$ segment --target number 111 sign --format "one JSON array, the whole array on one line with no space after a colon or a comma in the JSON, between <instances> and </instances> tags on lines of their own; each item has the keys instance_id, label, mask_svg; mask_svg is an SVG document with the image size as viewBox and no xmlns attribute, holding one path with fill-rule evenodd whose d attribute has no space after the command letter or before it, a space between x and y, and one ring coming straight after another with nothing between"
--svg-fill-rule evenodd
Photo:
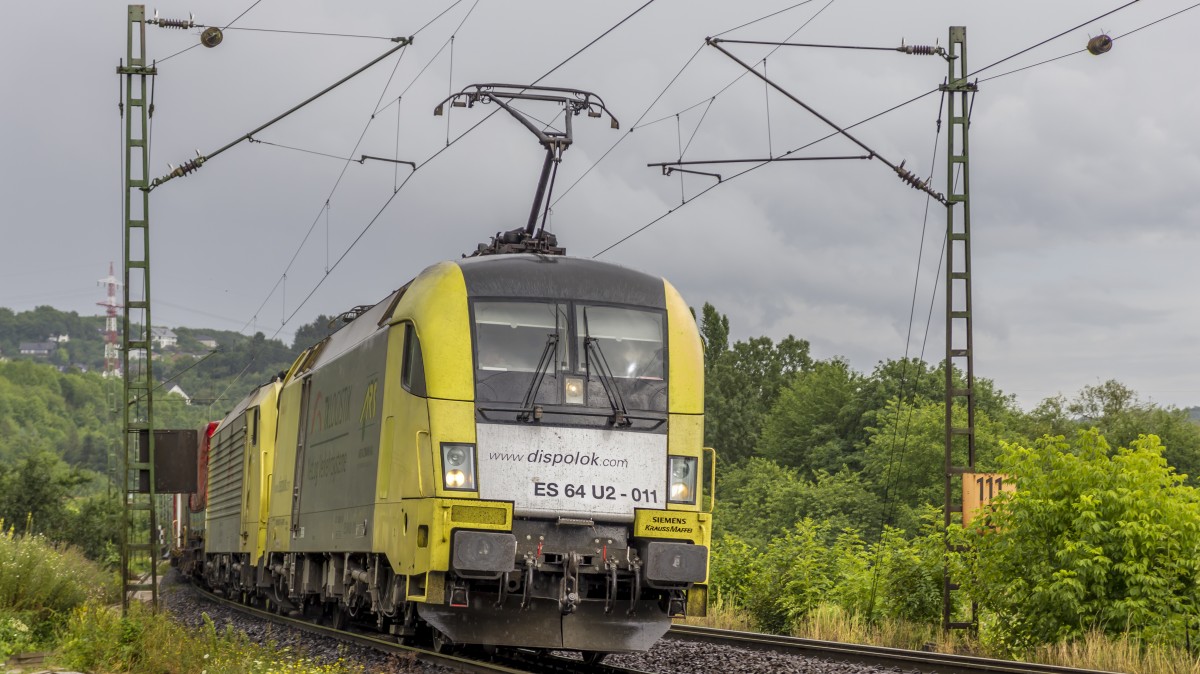
<instances>
[{"instance_id":1,"label":"number 111 sign","mask_svg":"<svg viewBox=\"0 0 1200 674\"><path fill-rule=\"evenodd\" d=\"M1015 492L1016 488L1015 482L1007 475L995 473L963 473L963 491L962 510L963 526L967 526L975 519L983 514L983 510L992 500L995 496L1002 492Z\"/></svg>"}]
</instances>

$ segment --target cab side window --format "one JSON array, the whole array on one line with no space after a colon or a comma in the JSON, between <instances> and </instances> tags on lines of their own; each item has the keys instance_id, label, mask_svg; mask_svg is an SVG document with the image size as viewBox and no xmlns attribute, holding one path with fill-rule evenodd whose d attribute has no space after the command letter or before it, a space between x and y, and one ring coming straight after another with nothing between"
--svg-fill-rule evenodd
<instances>
[{"instance_id":1,"label":"cab side window","mask_svg":"<svg viewBox=\"0 0 1200 674\"><path fill-rule=\"evenodd\" d=\"M401 376L401 382L404 389L417 396L427 397L427 392L421 346L413 324L405 324L405 330L404 351Z\"/></svg>"}]
</instances>

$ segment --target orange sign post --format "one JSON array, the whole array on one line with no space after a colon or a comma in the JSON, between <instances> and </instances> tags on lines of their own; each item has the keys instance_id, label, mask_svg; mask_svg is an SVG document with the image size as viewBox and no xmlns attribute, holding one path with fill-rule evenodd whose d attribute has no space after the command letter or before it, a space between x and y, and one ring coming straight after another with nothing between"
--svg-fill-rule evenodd
<instances>
[{"instance_id":1,"label":"orange sign post","mask_svg":"<svg viewBox=\"0 0 1200 674\"><path fill-rule=\"evenodd\" d=\"M982 510L987 506L996 495L1002 492L1016 492L1016 483L1007 475L995 473L963 473L963 489L962 512L963 526L967 526L976 518L982 514Z\"/></svg>"}]
</instances>

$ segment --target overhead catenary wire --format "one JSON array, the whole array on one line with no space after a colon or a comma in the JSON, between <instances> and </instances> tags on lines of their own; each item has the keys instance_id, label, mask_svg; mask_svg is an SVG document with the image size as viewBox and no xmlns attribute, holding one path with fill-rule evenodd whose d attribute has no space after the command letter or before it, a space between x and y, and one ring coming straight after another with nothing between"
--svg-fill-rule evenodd
<instances>
[{"instance_id":1,"label":"overhead catenary wire","mask_svg":"<svg viewBox=\"0 0 1200 674\"><path fill-rule=\"evenodd\" d=\"M924 255L924 246L928 225L931 198L926 198L918 252L905 339L904 355L901 366L901 390L897 400L896 411L884 474L884 490L879 535L881 543L884 528L889 522L894 512L894 503L889 500L894 476L897 442L900 431L900 411L907 394L910 347ZM937 164L937 150L941 134L943 108L946 98L944 93L940 100L929 173L933 175ZM904 421L904 428L899 460L901 464L907 454L913 411L909 405ZM921 352L922 361L929 334L930 323L938 286L936 279L940 279L941 256L939 258L938 271L934 284ZM879 545L873 570L869 605L874 605L883 546Z\"/></svg>"},{"instance_id":2,"label":"overhead catenary wire","mask_svg":"<svg viewBox=\"0 0 1200 674\"><path fill-rule=\"evenodd\" d=\"M717 37L755 24L765 20L787 12L791 10L808 4L815 0L804 0L786 8L776 11L762 17L729 29L713 34Z\"/></svg>"},{"instance_id":3,"label":"overhead catenary wire","mask_svg":"<svg viewBox=\"0 0 1200 674\"><path fill-rule=\"evenodd\" d=\"M431 156L420 162L399 186L394 189L374 216L370 219L357 236L336 260L295 308L290 315L285 316L270 338L274 339L308 302L324 283L324 282L373 226L396 197L416 174L418 169L433 161L447 150L480 126L498 111L494 110L455 138L447 145L434 152ZM649 0L539 77L531 84L536 85L591 47L656 1ZM246 373L258 354L253 353L247 363L218 397L213 404L224 397L232 386ZM255 320L273 294L286 280L286 273L278 280L251 320ZM381 109L378 102L372 116L372 120ZM445 11L434 19L444 16ZM452 7L462 1L458 0ZM298 249L296 255L300 254Z\"/></svg>"},{"instance_id":4,"label":"overhead catenary wire","mask_svg":"<svg viewBox=\"0 0 1200 674\"><path fill-rule=\"evenodd\" d=\"M536 85L591 47L652 4L655 0L648 1L532 82L531 85ZM339 265L371 228L417 171L413 171L387 199L377 212L368 222L339 258L331 266L330 273ZM439 149L417 166L418 170L434 160L455 144L480 126L500 109L493 111L454 139L446 146ZM327 274L320 278L308 294L284 322L284 325L291 320L315 293L329 276Z\"/></svg>"},{"instance_id":5,"label":"overhead catenary wire","mask_svg":"<svg viewBox=\"0 0 1200 674\"><path fill-rule=\"evenodd\" d=\"M257 6L263 0L255 0L249 7L238 15L223 28L222 31L227 30L235 23ZM188 47L174 53L163 59L156 62L156 65L163 63L173 58L189 51L201 45L199 40Z\"/></svg>"},{"instance_id":6,"label":"overhead catenary wire","mask_svg":"<svg viewBox=\"0 0 1200 674\"><path fill-rule=\"evenodd\" d=\"M357 161L349 157L341 158L345 163L341 172L340 172L316 217L298 246L292 256L281 275L285 278L288 271L290 271L296 260L303 249L325 210L340 186L351 161ZM381 91L380 95L373 108L373 111L370 115L359 137L350 153L351 157L357 151L372 123L382 109L388 107L381 108L380 104L383 100L397 72L404 54L408 52L402 52L401 58L397 60L387 81ZM452 9L463 1L459 0L433 18L414 33L414 36L448 13ZM276 289L281 285L277 282L264 300L256 314L261 311L262 307L268 302ZM471 9L465 14L463 20L459 23L454 32L459 31L476 7L473 5ZM424 73L429 64L428 62L425 68L422 68L421 73ZM360 164L366 157L365 154L363 159L357 160ZM403 91L406 92L412 83ZM442 50L438 50L439 55ZM404 96L402 91L400 96ZM394 190L399 189L394 186ZM328 274L328 268L325 273Z\"/></svg>"},{"instance_id":7,"label":"overhead catenary wire","mask_svg":"<svg viewBox=\"0 0 1200 674\"><path fill-rule=\"evenodd\" d=\"M217 156L291 115L334 90L397 51L403 49L409 45L410 41L406 39L349 74L253 130L236 138L212 152L186 163L165 176L152 180L148 189L155 189L170 180L186 175Z\"/></svg>"},{"instance_id":8,"label":"overhead catenary wire","mask_svg":"<svg viewBox=\"0 0 1200 674\"><path fill-rule=\"evenodd\" d=\"M598 257L627 241L653 226L684 206L707 193L718 185L725 184L767 164L763 163L750 167L706 188L678 207L672 208L592 255L593 258ZM1141 0L1133 0L1077 26L1068 31L1064 31L974 71L968 74L968 78L1036 48L1089 24L1127 8ZM911 104L939 91L935 88L915 96L843 128L852 129ZM817 139L788 152L784 156L801 150L838 135L836 132ZM1199 3L1170 16L1174 16L1200 5Z\"/></svg>"},{"instance_id":9,"label":"overhead catenary wire","mask_svg":"<svg viewBox=\"0 0 1200 674\"><path fill-rule=\"evenodd\" d=\"M299 256L325 211L326 205L330 202L340 186L350 162L355 160L348 158L341 158L346 162L330 190L320 210L297 247L288 263L285 267L280 279L274 285L256 311L254 317L250 320L254 320L270 300L276 290L280 288L281 284ZM385 85L381 91L379 98L373 107L373 111L370 115L359 137L350 153L351 156L357 151L371 124L381 110L387 107L381 108L379 107L400 65L400 59L398 59ZM446 15L453 7L458 5L463 0L459 0L421 27L417 32L425 29L435 21ZM462 22L456 27L455 31L460 30L467 17L474 11L474 4L471 9L466 14ZM417 77L424 72L432 62L432 58L420 72ZM281 327L286 323L286 319L281 314ZM326 276L330 270L327 263ZM393 193L399 189L395 185ZM403 54L408 52L402 52L401 58L403 58ZM409 89L406 86L405 92ZM439 55L442 50L438 50ZM409 83L410 88L413 83ZM414 172L416 168L414 165Z\"/></svg>"},{"instance_id":10,"label":"overhead catenary wire","mask_svg":"<svg viewBox=\"0 0 1200 674\"><path fill-rule=\"evenodd\" d=\"M700 53L706 44L702 43L664 88L660 92L629 129L627 133L622 135L590 166L565 190L551 204L556 204L569 193L602 162L631 134L637 129L646 127L682 114L707 103L710 106L722 94L743 78L747 73L740 74L714 94L707 98L674 113L645 124L641 123ZM825 5L790 34L787 39L790 39L806 27L837 0L829 0ZM791 7L798 7L812 1L807 0ZM740 27L746 26L761 20L761 18ZM763 18L777 15L786 9ZM730 32L736 28L724 32ZM772 55L773 51L766 56Z\"/></svg>"},{"instance_id":11,"label":"overhead catenary wire","mask_svg":"<svg viewBox=\"0 0 1200 674\"><path fill-rule=\"evenodd\" d=\"M260 4L263 0L255 0L247 9L242 12L227 24L226 24L222 30L228 30L235 23L242 18Z\"/></svg>"},{"instance_id":12,"label":"overhead catenary wire","mask_svg":"<svg viewBox=\"0 0 1200 674\"><path fill-rule=\"evenodd\" d=\"M1082 48L1048 59L992 76L980 79L979 83L984 83L1066 58L1087 52L1087 48ZM1187 7L1143 25L1134 29L1113 37L1114 41L1127 37L1140 31L1177 16L1183 13L1200 7L1200 2Z\"/></svg>"}]
</instances>

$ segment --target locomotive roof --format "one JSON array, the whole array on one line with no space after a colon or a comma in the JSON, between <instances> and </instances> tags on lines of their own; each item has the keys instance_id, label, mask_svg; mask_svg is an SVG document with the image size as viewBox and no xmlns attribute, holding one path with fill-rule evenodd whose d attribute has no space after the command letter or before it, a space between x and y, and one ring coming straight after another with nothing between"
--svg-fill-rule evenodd
<instances>
[{"instance_id":1,"label":"locomotive roof","mask_svg":"<svg viewBox=\"0 0 1200 674\"><path fill-rule=\"evenodd\" d=\"M663 279L615 264L584 258L526 254L509 254L472 257L456 261L462 269L468 295L475 297L514 297L574 300L643 306L665 309L665 292Z\"/></svg>"},{"instance_id":2,"label":"locomotive roof","mask_svg":"<svg viewBox=\"0 0 1200 674\"><path fill-rule=\"evenodd\" d=\"M468 296L474 297L501 298L506 297L580 301L631 305L666 310L665 284L662 279L615 264L588 259L528 254L505 254L474 257L453 261L461 268ZM328 337L325 345L304 370L314 370L334 360L382 328L387 318L386 314L394 308L397 294L408 289L408 285L392 293ZM422 274L439 266L435 264Z\"/></svg>"}]
</instances>

